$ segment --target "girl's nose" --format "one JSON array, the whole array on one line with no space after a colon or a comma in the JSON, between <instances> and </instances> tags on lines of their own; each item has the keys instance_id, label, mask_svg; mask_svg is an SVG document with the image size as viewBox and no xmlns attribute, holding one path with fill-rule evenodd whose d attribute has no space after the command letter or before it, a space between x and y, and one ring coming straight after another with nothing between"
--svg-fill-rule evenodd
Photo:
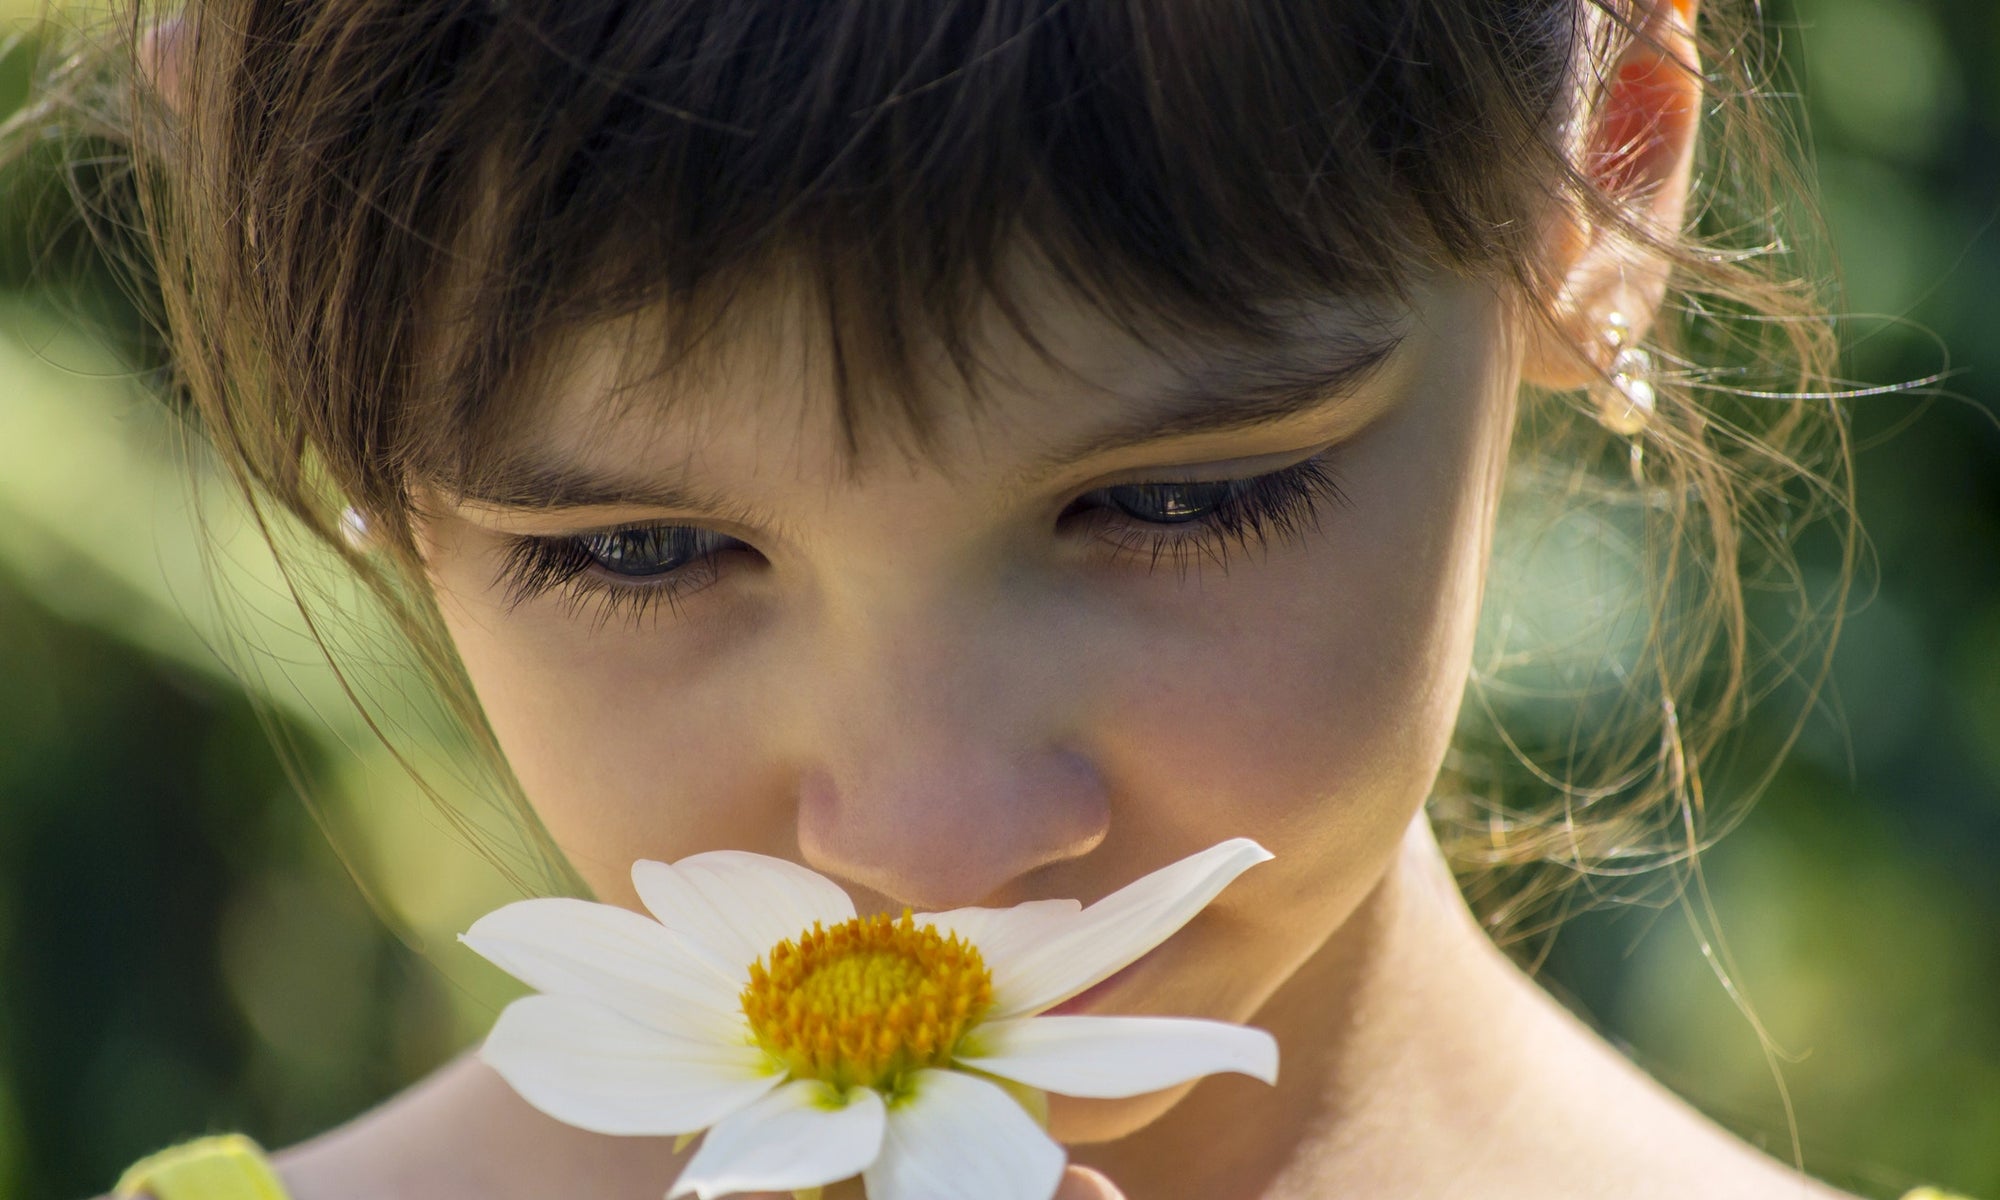
<instances>
[{"instance_id":1,"label":"girl's nose","mask_svg":"<svg viewBox=\"0 0 2000 1200\"><path fill-rule=\"evenodd\" d=\"M991 747L924 748L907 743L867 769L840 776L816 770L803 776L799 801L799 841L804 862L818 871L885 896L889 906L936 911L977 904L1005 905L1033 897L1015 887L1025 874L1090 852L1102 839L1108 827L1108 806L1095 772L1079 755L1056 749L1008 754Z\"/></svg>"},{"instance_id":2,"label":"girl's nose","mask_svg":"<svg viewBox=\"0 0 2000 1200\"><path fill-rule=\"evenodd\" d=\"M880 894L890 904L932 911L974 904L1010 904L1032 896L1018 882L1034 870L1089 853L1108 831L1110 812L1106 783L1088 756L1076 749L1070 718L1079 697L1054 641L993 620L940 622L933 616L874 621L838 640L821 659L826 669L804 685L812 694L814 745L799 780L798 835L802 857L814 869Z\"/></svg>"}]
</instances>

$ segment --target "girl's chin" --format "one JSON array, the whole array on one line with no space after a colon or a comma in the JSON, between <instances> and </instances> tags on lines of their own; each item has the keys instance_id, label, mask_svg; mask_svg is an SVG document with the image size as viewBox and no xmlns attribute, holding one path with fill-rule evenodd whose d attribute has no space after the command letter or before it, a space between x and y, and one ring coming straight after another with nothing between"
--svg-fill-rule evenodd
<instances>
[{"instance_id":1,"label":"girl's chin","mask_svg":"<svg viewBox=\"0 0 2000 1200\"><path fill-rule=\"evenodd\" d=\"M1148 964L1161 957L1163 947L1156 947L1098 983L1046 1010L1043 1015L1117 1015L1130 1009L1137 990L1132 986L1134 978L1146 970Z\"/></svg>"},{"instance_id":2,"label":"girl's chin","mask_svg":"<svg viewBox=\"0 0 2000 1200\"><path fill-rule=\"evenodd\" d=\"M1100 1010L1104 999L1124 980L1128 977L1139 963L1135 962L1080 993L1046 1010L1044 1015L1113 1015Z\"/></svg>"},{"instance_id":3,"label":"girl's chin","mask_svg":"<svg viewBox=\"0 0 2000 1200\"><path fill-rule=\"evenodd\" d=\"M1156 1092L1123 1099L1090 1099L1049 1095L1049 1132L1057 1141L1070 1145L1112 1141L1133 1134L1164 1115L1200 1081L1196 1080ZM1148 965L1163 957L1163 946L1143 956L1097 984L1046 1011L1045 1015L1119 1016L1138 1013L1192 1015L1170 1005L1166 1010L1158 1009L1159 995L1148 995L1148 985L1161 983L1158 971L1148 972Z\"/></svg>"}]
</instances>

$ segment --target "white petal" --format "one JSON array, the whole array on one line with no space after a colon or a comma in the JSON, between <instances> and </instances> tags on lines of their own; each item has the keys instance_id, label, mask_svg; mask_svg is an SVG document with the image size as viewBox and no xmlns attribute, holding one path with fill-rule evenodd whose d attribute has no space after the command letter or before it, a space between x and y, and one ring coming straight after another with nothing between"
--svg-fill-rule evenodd
<instances>
[{"instance_id":1,"label":"white petal","mask_svg":"<svg viewBox=\"0 0 2000 1200\"><path fill-rule=\"evenodd\" d=\"M962 1073L932 1069L915 1073L911 1095L899 1099L888 1112L887 1133L878 1160L863 1173L868 1200L1050 1200L1060 1180L1067 1156L1015 1100L994 1084Z\"/></svg>"},{"instance_id":2,"label":"white petal","mask_svg":"<svg viewBox=\"0 0 2000 1200\"><path fill-rule=\"evenodd\" d=\"M977 1053L956 1055L956 1062L1045 1091L1086 1098L1123 1098L1157 1090L1217 1072L1237 1072L1275 1084L1279 1053L1274 1037L1264 1030L1211 1020L1164 1017L1043 1016L982 1025L973 1031L967 1042Z\"/></svg>"},{"instance_id":3,"label":"white petal","mask_svg":"<svg viewBox=\"0 0 2000 1200\"><path fill-rule=\"evenodd\" d=\"M917 925L932 924L945 934L956 933L976 947L987 961L1005 961L1019 957L1028 946L1053 935L1082 911L1081 903L1073 899L1046 899L1028 902L1009 908L966 907L939 913L917 915L912 918Z\"/></svg>"},{"instance_id":4,"label":"white petal","mask_svg":"<svg viewBox=\"0 0 2000 1200\"><path fill-rule=\"evenodd\" d=\"M517 999L504 1010L480 1050L480 1056L531 1105L565 1123L603 1134L662 1136L701 1130L760 1099L784 1078L755 1046L726 1046L675 1037L627 1020L585 998L538 995Z\"/></svg>"},{"instance_id":5,"label":"white petal","mask_svg":"<svg viewBox=\"0 0 2000 1200\"><path fill-rule=\"evenodd\" d=\"M1184 925L1245 869L1274 857L1251 839L1236 837L1153 872L1085 908L1051 936L1021 947L1003 960L986 959L994 975L995 1005L990 1018L1000 1020L1041 1011L1091 987L1148 952Z\"/></svg>"},{"instance_id":6,"label":"white petal","mask_svg":"<svg viewBox=\"0 0 2000 1200\"><path fill-rule=\"evenodd\" d=\"M720 850L693 855L670 864L645 859L633 863L632 880L641 900L662 924L701 946L715 963L728 965L738 980L746 979L749 966L781 940L794 939L817 921L829 926L850 919L856 914L851 900L838 885L805 867L783 859L741 851Z\"/></svg>"},{"instance_id":7,"label":"white petal","mask_svg":"<svg viewBox=\"0 0 2000 1200\"><path fill-rule=\"evenodd\" d=\"M546 898L513 902L480 918L459 940L540 992L590 998L636 1021L673 1034L733 1040L743 1026L739 999L740 985L710 969L678 936L647 916L615 906L568 898Z\"/></svg>"},{"instance_id":8,"label":"white petal","mask_svg":"<svg viewBox=\"0 0 2000 1200\"><path fill-rule=\"evenodd\" d=\"M884 1140L885 1118L883 1100L867 1088L852 1089L844 1096L818 1080L799 1080L787 1084L709 1130L696 1154L667 1194L668 1200L694 1193L701 1200L744 1192L782 1192L819 1186L858 1175L879 1153Z\"/></svg>"}]
</instances>

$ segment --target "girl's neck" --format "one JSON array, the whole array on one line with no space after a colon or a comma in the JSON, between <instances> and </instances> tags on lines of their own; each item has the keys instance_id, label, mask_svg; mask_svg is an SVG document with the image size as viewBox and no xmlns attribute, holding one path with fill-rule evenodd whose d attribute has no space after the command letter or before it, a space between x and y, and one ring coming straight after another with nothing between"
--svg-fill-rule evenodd
<instances>
[{"instance_id":1,"label":"girl's neck","mask_svg":"<svg viewBox=\"0 0 2000 1200\"><path fill-rule=\"evenodd\" d=\"M1512 963L1481 930L1452 878L1425 819L1414 821L1397 862L1356 912L1278 992L1253 1021L1277 1034L1285 1053L1275 1089L1212 1076L1160 1120L1122 1142L1076 1148L1075 1158L1105 1171L1135 1200L1191 1196L1225 1200L1303 1200L1331 1195L1546 1200L1567 1196L1833 1196L1709 1122L1630 1063Z\"/></svg>"},{"instance_id":2,"label":"girl's neck","mask_svg":"<svg viewBox=\"0 0 2000 1200\"><path fill-rule=\"evenodd\" d=\"M1355 912L1275 994L1251 1022L1275 1032L1283 1049L1279 1084L1271 1090L1223 1076L1206 1080L1162 1119L1122 1142L1077 1148L1076 1158L1104 1170L1134 1197L1192 1195L1221 1197L1319 1195L1333 1182L1354 1194L1415 1195L1410 1169L1453 1145L1449 1160L1463 1160L1469 1141L1525 1083L1522 1043L1536 1024L1542 993L1510 966L1468 913L1425 822L1414 821L1399 858Z\"/></svg>"}]
</instances>

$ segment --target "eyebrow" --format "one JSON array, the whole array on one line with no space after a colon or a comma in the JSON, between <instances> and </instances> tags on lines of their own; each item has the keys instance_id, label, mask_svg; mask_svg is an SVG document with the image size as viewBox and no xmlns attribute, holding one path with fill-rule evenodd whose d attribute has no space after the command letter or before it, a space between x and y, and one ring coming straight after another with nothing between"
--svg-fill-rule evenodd
<instances>
[{"instance_id":1,"label":"eyebrow","mask_svg":"<svg viewBox=\"0 0 2000 1200\"><path fill-rule=\"evenodd\" d=\"M1404 340L1402 331L1390 331L1371 338L1349 336L1333 347L1320 343L1309 356L1295 349L1289 361L1263 361L1210 368L1163 388L1150 408L1054 448L1010 479L1011 487L1026 488L1089 459L1161 441L1242 431L1312 414L1347 396L1382 367ZM461 503L546 512L589 507L649 507L711 515L744 513L743 507L686 480L629 478L552 460L531 452L504 458L470 482L450 486Z\"/></svg>"},{"instance_id":2,"label":"eyebrow","mask_svg":"<svg viewBox=\"0 0 2000 1200\"><path fill-rule=\"evenodd\" d=\"M1025 487L1091 458L1160 441L1242 431L1312 414L1346 397L1380 369L1404 339L1397 330L1365 341L1350 335L1335 346L1317 345L1310 356L1294 350L1292 360L1210 368L1199 377L1185 379L1166 388L1153 409L1092 431L1053 450L1015 478Z\"/></svg>"}]
</instances>

